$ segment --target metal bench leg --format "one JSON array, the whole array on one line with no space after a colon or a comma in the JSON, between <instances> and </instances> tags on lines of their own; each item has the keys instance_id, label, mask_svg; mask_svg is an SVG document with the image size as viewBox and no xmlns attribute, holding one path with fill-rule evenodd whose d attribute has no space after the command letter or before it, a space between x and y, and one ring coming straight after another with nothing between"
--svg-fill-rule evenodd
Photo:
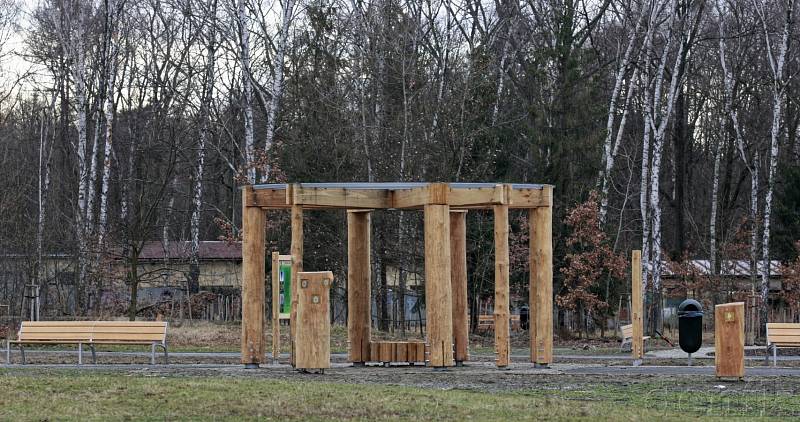
<instances>
[{"instance_id":1,"label":"metal bench leg","mask_svg":"<svg viewBox=\"0 0 800 422\"><path fill-rule=\"evenodd\" d=\"M22 364L25 365L26 363L24 348L22 344L19 345L21 356Z\"/></svg>"},{"instance_id":2,"label":"metal bench leg","mask_svg":"<svg viewBox=\"0 0 800 422\"><path fill-rule=\"evenodd\" d=\"M167 365L169 364L168 359L168 352L166 344L160 346L163 348L164 352L165 365Z\"/></svg>"},{"instance_id":3,"label":"metal bench leg","mask_svg":"<svg viewBox=\"0 0 800 422\"><path fill-rule=\"evenodd\" d=\"M10 355L10 340L7 339L6 342L6 365L10 365L11 364Z\"/></svg>"},{"instance_id":4,"label":"metal bench leg","mask_svg":"<svg viewBox=\"0 0 800 422\"><path fill-rule=\"evenodd\" d=\"M94 344L90 344L89 346L92 354L92 358L93 364L97 365L96 364L96 350Z\"/></svg>"},{"instance_id":5,"label":"metal bench leg","mask_svg":"<svg viewBox=\"0 0 800 422\"><path fill-rule=\"evenodd\" d=\"M83 364L82 360L83 350L82 343L78 343L78 364L81 365Z\"/></svg>"},{"instance_id":6,"label":"metal bench leg","mask_svg":"<svg viewBox=\"0 0 800 422\"><path fill-rule=\"evenodd\" d=\"M151 365L156 365L155 358L156 342L151 345Z\"/></svg>"},{"instance_id":7,"label":"metal bench leg","mask_svg":"<svg viewBox=\"0 0 800 422\"><path fill-rule=\"evenodd\" d=\"M774 367L777 366L777 346L773 345L773 365Z\"/></svg>"}]
</instances>

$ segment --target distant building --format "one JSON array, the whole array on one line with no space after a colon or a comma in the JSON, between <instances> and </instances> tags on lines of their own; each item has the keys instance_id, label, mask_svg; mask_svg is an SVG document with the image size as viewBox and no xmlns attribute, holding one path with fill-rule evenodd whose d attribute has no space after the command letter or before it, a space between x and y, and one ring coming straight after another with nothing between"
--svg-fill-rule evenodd
<instances>
[{"instance_id":1,"label":"distant building","mask_svg":"<svg viewBox=\"0 0 800 422\"><path fill-rule=\"evenodd\" d=\"M752 282L750 260L723 260L719 263L720 267L716 275L720 280L729 284L729 288L736 290L747 291L751 290ZM688 277L708 277L712 276L711 265L709 260L702 260L698 259L689 261L687 268L689 271ZM773 260L770 262L769 277L769 287L771 293L778 292L782 289L781 261ZM667 266L665 266L662 273L662 279L664 279L665 287L668 287L683 276ZM762 269L761 260L756 265L756 278L760 281L763 273Z\"/></svg>"},{"instance_id":2,"label":"distant building","mask_svg":"<svg viewBox=\"0 0 800 422\"><path fill-rule=\"evenodd\" d=\"M191 242L185 241L172 241L166 244L159 241L148 241L144 245L139 255L139 273L144 287L170 286L185 285L189 277L191 249ZM210 241L200 241L198 253L200 267L199 284L201 289L228 288L240 288L242 283L242 255L240 242Z\"/></svg>"},{"instance_id":3,"label":"distant building","mask_svg":"<svg viewBox=\"0 0 800 422\"><path fill-rule=\"evenodd\" d=\"M186 291L189 274L191 243L187 241L172 241L166 244L160 241L149 241L144 244L139 256L137 272L139 279L139 300L142 304L162 300L166 297L180 297ZM220 294L229 302L238 302L242 280L241 242L201 241L199 246L200 290ZM74 255L66 254L45 254L42 259L40 292L42 312L57 314L76 314L78 286ZM27 255L8 254L0 256L0 305L10 305L9 313L18 314L28 307L30 289L24 286L32 284L34 278L35 258ZM111 295L127 295L126 277L127 273L127 264L119 250L104 255L106 259L100 265L104 301ZM91 303L97 296L93 291L88 298Z\"/></svg>"}]
</instances>

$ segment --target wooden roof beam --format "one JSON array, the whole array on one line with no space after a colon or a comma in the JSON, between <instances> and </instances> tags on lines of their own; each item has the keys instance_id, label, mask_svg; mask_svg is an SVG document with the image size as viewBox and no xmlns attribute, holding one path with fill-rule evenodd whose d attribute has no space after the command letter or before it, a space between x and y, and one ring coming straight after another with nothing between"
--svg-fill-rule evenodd
<instances>
[{"instance_id":1,"label":"wooden roof beam","mask_svg":"<svg viewBox=\"0 0 800 422\"><path fill-rule=\"evenodd\" d=\"M364 208L368 209L391 208L391 198L390 191L386 189L371 189L367 190L361 189L331 188L309 188L298 185L293 185L286 192L286 199L290 204L297 205L301 205L305 208L336 208L355 209Z\"/></svg>"},{"instance_id":2,"label":"wooden roof beam","mask_svg":"<svg viewBox=\"0 0 800 422\"><path fill-rule=\"evenodd\" d=\"M553 206L553 187L546 185L541 188L513 188L508 184L498 184L493 187L454 188L445 183L436 183L427 186L405 189L362 189L303 187L296 185L288 185L286 189L253 189L247 186L243 191L246 205L268 209L288 209L293 204L301 205L306 209L335 209L339 208L354 209L420 209L426 205L449 205L453 208L464 209L490 209L495 205L507 205L512 209L523 209Z\"/></svg>"}]
</instances>

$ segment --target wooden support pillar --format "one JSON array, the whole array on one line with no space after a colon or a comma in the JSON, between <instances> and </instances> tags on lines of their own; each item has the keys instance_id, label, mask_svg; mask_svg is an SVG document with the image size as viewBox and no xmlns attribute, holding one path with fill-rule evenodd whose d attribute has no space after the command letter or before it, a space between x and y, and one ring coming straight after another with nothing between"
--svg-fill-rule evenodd
<instances>
[{"instance_id":1,"label":"wooden support pillar","mask_svg":"<svg viewBox=\"0 0 800 422\"><path fill-rule=\"evenodd\" d=\"M642 273L641 250L633 250L631 261L631 307L632 341L631 346L634 365L640 365L643 358L643 318Z\"/></svg>"},{"instance_id":2,"label":"wooden support pillar","mask_svg":"<svg viewBox=\"0 0 800 422\"><path fill-rule=\"evenodd\" d=\"M280 322L279 318L280 312L280 269L279 252L273 251L271 259L272 264L271 273L272 312L272 363L274 364L278 363L280 352Z\"/></svg>"},{"instance_id":3,"label":"wooden support pillar","mask_svg":"<svg viewBox=\"0 0 800 422\"><path fill-rule=\"evenodd\" d=\"M265 302L265 236L266 220L265 211L257 207L250 207L246 205L246 198L252 187L244 187L242 194L243 199L242 220L243 237L242 250L243 275L242 304L241 361L247 368L257 368L263 361L265 356L264 337Z\"/></svg>"},{"instance_id":4,"label":"wooden support pillar","mask_svg":"<svg viewBox=\"0 0 800 422\"><path fill-rule=\"evenodd\" d=\"M348 252L348 341L349 345L348 360L356 365L361 365L371 360L370 355L371 321L371 255L371 212L362 210L348 210L347 214Z\"/></svg>"},{"instance_id":5,"label":"wooden support pillar","mask_svg":"<svg viewBox=\"0 0 800 422\"><path fill-rule=\"evenodd\" d=\"M530 289L529 296L531 312L530 331L530 337L531 361L538 366L545 366L553 363L553 279L552 206L552 200L551 205L531 209L529 215L530 241ZM552 187L545 187L548 196L552 199Z\"/></svg>"},{"instance_id":6,"label":"wooden support pillar","mask_svg":"<svg viewBox=\"0 0 800 422\"><path fill-rule=\"evenodd\" d=\"M466 217L467 211L450 211L451 289L452 293L454 348L456 366L460 365L465 361L469 360L468 346L469 338L469 328L467 295L468 287L466 248Z\"/></svg>"},{"instance_id":7,"label":"wooden support pillar","mask_svg":"<svg viewBox=\"0 0 800 422\"><path fill-rule=\"evenodd\" d=\"M445 367L454 365L453 346L452 302L451 279L449 205L435 205L424 205L425 265L426 325L428 330L429 358L429 364L433 367Z\"/></svg>"},{"instance_id":8,"label":"wooden support pillar","mask_svg":"<svg viewBox=\"0 0 800 422\"><path fill-rule=\"evenodd\" d=\"M510 360L510 313L509 258L509 245L508 236L509 232L508 205L494 205L495 276L494 317L496 364L499 368L508 367Z\"/></svg>"},{"instance_id":9,"label":"wooden support pillar","mask_svg":"<svg viewBox=\"0 0 800 422\"><path fill-rule=\"evenodd\" d=\"M299 281L298 274L303 271L303 212L302 205L292 205L291 210L291 250L292 262L291 275L292 279L291 288L291 307L290 318L291 352L291 363L293 367L296 362L295 344L296 334L296 324Z\"/></svg>"}]
</instances>

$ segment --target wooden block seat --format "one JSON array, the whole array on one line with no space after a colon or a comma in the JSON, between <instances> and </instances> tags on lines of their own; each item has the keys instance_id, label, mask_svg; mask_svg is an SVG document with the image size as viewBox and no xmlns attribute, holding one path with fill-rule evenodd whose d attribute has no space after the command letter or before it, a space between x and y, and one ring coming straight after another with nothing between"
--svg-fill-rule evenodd
<instances>
[{"instance_id":1,"label":"wooden block seat","mask_svg":"<svg viewBox=\"0 0 800 422\"><path fill-rule=\"evenodd\" d=\"M767 345L767 357L769 354L770 348L772 349L773 359L773 366L777 366L777 350L779 347L788 348L800 348L800 323L766 323Z\"/></svg>"},{"instance_id":2,"label":"wooden block seat","mask_svg":"<svg viewBox=\"0 0 800 422\"><path fill-rule=\"evenodd\" d=\"M422 341L415 341L370 341L370 348L369 361L383 363L386 367L393 363L408 363L410 364L426 362L426 344Z\"/></svg>"},{"instance_id":3,"label":"wooden block seat","mask_svg":"<svg viewBox=\"0 0 800 422\"><path fill-rule=\"evenodd\" d=\"M620 348L620 351L622 351L625 345L628 344L632 345L633 333L633 324L629 324L620 327L622 334L622 340ZM649 340L652 337L648 336L642 336L643 341Z\"/></svg>"},{"instance_id":4,"label":"wooden block seat","mask_svg":"<svg viewBox=\"0 0 800 422\"><path fill-rule=\"evenodd\" d=\"M93 363L96 363L96 356L95 345L101 344L108 345L151 345L151 364L155 364L155 357L156 347L163 348L165 363L169 363L166 338L167 322L123 321L25 321L21 324L16 340L7 340L6 355L6 362L10 364L10 350L12 344L18 345L22 356L22 363L25 364L24 344L78 344L78 363L82 365L83 345L88 345L92 353Z\"/></svg>"}]
</instances>

